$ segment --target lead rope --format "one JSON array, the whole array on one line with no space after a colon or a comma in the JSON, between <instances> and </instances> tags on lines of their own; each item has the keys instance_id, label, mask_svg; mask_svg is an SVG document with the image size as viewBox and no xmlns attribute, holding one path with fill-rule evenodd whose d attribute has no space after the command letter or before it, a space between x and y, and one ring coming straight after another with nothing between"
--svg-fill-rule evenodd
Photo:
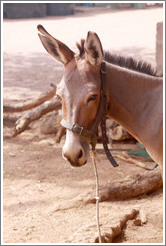
<instances>
[{"instance_id":1,"label":"lead rope","mask_svg":"<svg viewBox=\"0 0 166 246\"><path fill-rule=\"evenodd\" d=\"M100 200L99 193L99 183L97 168L95 159L97 155L95 150L93 148L90 152L90 157L91 155L92 162L94 169L96 181L96 216L97 226L99 237L99 243L102 243L101 232L100 226L99 215L99 198Z\"/></svg>"}]
</instances>

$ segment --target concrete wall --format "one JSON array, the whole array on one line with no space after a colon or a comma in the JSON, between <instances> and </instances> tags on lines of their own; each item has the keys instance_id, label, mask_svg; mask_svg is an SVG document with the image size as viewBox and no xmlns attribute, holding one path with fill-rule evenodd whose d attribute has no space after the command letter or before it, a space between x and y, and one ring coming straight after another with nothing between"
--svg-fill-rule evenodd
<instances>
[{"instance_id":1,"label":"concrete wall","mask_svg":"<svg viewBox=\"0 0 166 246\"><path fill-rule=\"evenodd\" d=\"M4 18L14 19L21 18L34 18L43 17L49 15L70 15L75 13L75 4L69 3L4 3L3 14Z\"/></svg>"},{"instance_id":2,"label":"concrete wall","mask_svg":"<svg viewBox=\"0 0 166 246\"><path fill-rule=\"evenodd\" d=\"M69 3L71 4L61 3L55 3L57 4L52 3L48 3L46 4L47 8L47 15L73 15L75 12L75 4Z\"/></svg>"},{"instance_id":3,"label":"concrete wall","mask_svg":"<svg viewBox=\"0 0 166 246\"><path fill-rule=\"evenodd\" d=\"M15 18L13 19L22 18L30 18L43 17L47 15L47 9L46 4L42 3L4 3L3 14L4 14L4 18Z\"/></svg>"},{"instance_id":4,"label":"concrete wall","mask_svg":"<svg viewBox=\"0 0 166 246\"><path fill-rule=\"evenodd\" d=\"M159 22L158 24L157 22L156 39L156 63L157 71L159 75L163 75L163 22Z\"/></svg>"}]
</instances>

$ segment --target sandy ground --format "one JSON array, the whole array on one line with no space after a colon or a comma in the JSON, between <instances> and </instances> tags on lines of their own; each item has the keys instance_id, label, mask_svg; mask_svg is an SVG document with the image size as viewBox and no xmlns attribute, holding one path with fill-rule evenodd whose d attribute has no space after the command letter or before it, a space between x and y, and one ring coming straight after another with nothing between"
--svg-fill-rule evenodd
<instances>
[{"instance_id":1,"label":"sandy ground","mask_svg":"<svg viewBox=\"0 0 166 246\"><path fill-rule=\"evenodd\" d=\"M90 161L83 167L73 169L61 156L61 148L63 143L55 144L53 135L42 135L40 131L40 121L32 125L26 131L15 138L11 138L11 132L14 121L4 121L3 160L3 243L94 243L97 236L95 206L91 201L95 194L95 180L93 167ZM126 55L131 55L149 61L155 66L155 51L156 23L162 20L162 8L155 8L147 10L135 10L115 11L98 9L94 12L88 9L88 13L80 12L74 16L60 17L53 17L38 19L12 20L5 20L3 27L4 69L3 93L5 103L20 103L35 97L48 89L50 83L58 83L61 78L63 71L62 65L52 59L44 50L37 35L36 24L42 24L49 32L75 50L75 42L86 37L87 31L92 30L97 32L102 42L104 48ZM129 213L134 209L138 209L146 216L146 223L141 226L134 225L133 220L129 220L124 227L120 236L114 239L113 243L163 243L163 194L161 188L151 194L125 200L110 200L100 203L100 218L102 234L111 232L111 227L117 225L124 214ZM120 166L114 169L108 162L103 152L100 150L97 159L97 164L101 188L109 187L113 184L128 181L136 175L143 175L146 171L136 166L118 160ZM117 151L113 150L113 154Z\"/></svg>"}]
</instances>

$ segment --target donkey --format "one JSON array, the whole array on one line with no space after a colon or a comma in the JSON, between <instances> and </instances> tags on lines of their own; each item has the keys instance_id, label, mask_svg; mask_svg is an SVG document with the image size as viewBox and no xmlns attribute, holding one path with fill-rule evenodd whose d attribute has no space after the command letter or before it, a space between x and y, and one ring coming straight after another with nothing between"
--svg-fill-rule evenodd
<instances>
[{"instance_id":1,"label":"donkey","mask_svg":"<svg viewBox=\"0 0 166 246\"><path fill-rule=\"evenodd\" d=\"M77 45L79 51L77 55L68 47L65 44L51 36L41 25L38 25L39 35L41 42L49 54L59 61L63 63L64 67L64 73L62 79L58 85L56 93L62 104L63 117L65 121L82 126L83 129L90 130L94 123L97 114L100 101L100 91L101 81L100 72L103 59L106 64L106 77L107 115L117 122L142 144L143 144L154 161L159 164L162 172L163 168L163 81L162 77L159 77L149 64L141 61L137 62L132 58L128 58L112 55L108 52L104 52L99 38L97 34L89 31L85 40L81 40L81 43ZM89 150L89 141L86 137L73 132L71 129L67 129L65 143L62 149L63 158L69 161L71 165L78 167L84 165L87 161Z\"/></svg>"}]
</instances>

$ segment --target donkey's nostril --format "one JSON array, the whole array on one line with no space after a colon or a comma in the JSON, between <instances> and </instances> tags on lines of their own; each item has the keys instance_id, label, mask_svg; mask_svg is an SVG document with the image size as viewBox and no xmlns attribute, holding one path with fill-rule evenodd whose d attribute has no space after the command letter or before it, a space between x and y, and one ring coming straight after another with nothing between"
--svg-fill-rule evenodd
<instances>
[{"instance_id":1,"label":"donkey's nostril","mask_svg":"<svg viewBox=\"0 0 166 246\"><path fill-rule=\"evenodd\" d=\"M83 152L84 151L80 150L78 155L78 159L82 158L83 154Z\"/></svg>"},{"instance_id":2,"label":"donkey's nostril","mask_svg":"<svg viewBox=\"0 0 166 246\"><path fill-rule=\"evenodd\" d=\"M70 163L74 163L73 162L69 154L67 153L62 152L62 154L64 158L65 159L67 159ZM83 152L81 149L76 157L76 159L73 159L75 163L75 160L77 163L77 160L81 159L83 156Z\"/></svg>"},{"instance_id":3,"label":"donkey's nostril","mask_svg":"<svg viewBox=\"0 0 166 246\"><path fill-rule=\"evenodd\" d=\"M63 158L69 161L70 163L71 160L69 156L63 152L62 153Z\"/></svg>"}]
</instances>

